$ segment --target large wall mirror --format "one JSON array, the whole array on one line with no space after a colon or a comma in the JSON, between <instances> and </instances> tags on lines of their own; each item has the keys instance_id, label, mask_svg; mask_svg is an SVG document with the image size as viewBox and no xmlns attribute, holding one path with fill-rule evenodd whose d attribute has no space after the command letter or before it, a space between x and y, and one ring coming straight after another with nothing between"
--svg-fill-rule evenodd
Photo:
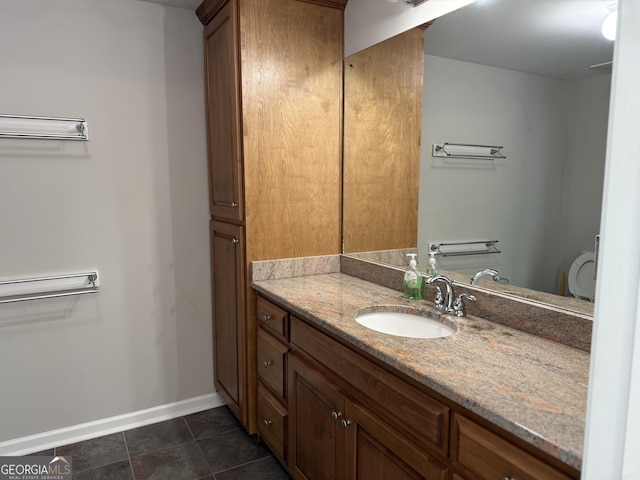
<instances>
[{"instance_id":1,"label":"large wall mirror","mask_svg":"<svg viewBox=\"0 0 640 480\"><path fill-rule=\"evenodd\" d=\"M589 261L599 229L606 143L613 43L603 38L600 29L609 1L541 0L496 0L477 2L440 18L419 32L425 49L417 61L419 74L404 49L415 45L416 34L407 32L345 59L345 141L344 216L345 253L405 266L404 249L419 252L419 264L426 266L428 244L496 241L499 253L437 256L440 269L451 274L458 281L468 283L473 274L484 269L497 269L502 282L485 276L479 285L588 314L593 313L593 303L570 295L568 287L571 266L580 256L585 267L578 270L580 288L589 286L584 277L594 263ZM448 143L500 146L506 158L461 158L470 152L451 146L449 157L433 156L433 146ZM483 243L448 248L452 251L473 251ZM374 115L365 106L374 104L387 115ZM421 116L417 128L414 120L417 108Z\"/></svg>"}]
</instances>

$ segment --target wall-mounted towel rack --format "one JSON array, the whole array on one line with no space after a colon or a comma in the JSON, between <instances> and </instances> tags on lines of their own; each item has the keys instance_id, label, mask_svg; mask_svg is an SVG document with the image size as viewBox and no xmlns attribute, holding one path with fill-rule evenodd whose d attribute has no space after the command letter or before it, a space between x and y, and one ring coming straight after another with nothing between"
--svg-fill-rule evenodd
<instances>
[{"instance_id":1,"label":"wall-mounted towel rack","mask_svg":"<svg viewBox=\"0 0 640 480\"><path fill-rule=\"evenodd\" d=\"M10 303L31 300L43 299L92 293L97 293L99 288L99 278L97 270L93 272L13 280L0 281L0 304Z\"/></svg>"},{"instance_id":2,"label":"wall-mounted towel rack","mask_svg":"<svg viewBox=\"0 0 640 480\"><path fill-rule=\"evenodd\" d=\"M497 159L506 159L507 157L502 152L503 146L467 144L459 144L446 142L442 144L432 144L432 156L435 157L461 158L472 159L482 159L486 160Z\"/></svg>"},{"instance_id":3,"label":"wall-mounted towel rack","mask_svg":"<svg viewBox=\"0 0 640 480\"><path fill-rule=\"evenodd\" d=\"M502 253L496 246L499 240L483 240L481 241L457 242L443 242L437 243L433 242L429 243L429 251L433 252L444 257L451 256L476 255L481 254L485 254Z\"/></svg>"},{"instance_id":4,"label":"wall-mounted towel rack","mask_svg":"<svg viewBox=\"0 0 640 480\"><path fill-rule=\"evenodd\" d=\"M72 118L29 116L7 115L0 115L0 137L7 138L43 139L52 140L77 140L88 141L88 128L86 120L82 118Z\"/></svg>"}]
</instances>

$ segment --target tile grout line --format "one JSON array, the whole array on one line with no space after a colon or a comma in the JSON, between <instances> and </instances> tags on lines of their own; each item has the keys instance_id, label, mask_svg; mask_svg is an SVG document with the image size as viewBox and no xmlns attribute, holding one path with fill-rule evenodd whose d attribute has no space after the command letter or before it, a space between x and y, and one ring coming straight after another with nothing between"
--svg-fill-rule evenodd
<instances>
[{"instance_id":1,"label":"tile grout line","mask_svg":"<svg viewBox=\"0 0 640 480\"><path fill-rule=\"evenodd\" d=\"M206 456L203 451L199 441L194 437L194 440L197 447L205 461L214 480L216 479L216 476Z\"/></svg>"},{"instance_id":2,"label":"tile grout line","mask_svg":"<svg viewBox=\"0 0 640 480\"><path fill-rule=\"evenodd\" d=\"M121 432L121 433L123 437L124 441L125 448L127 453L127 457L132 477L133 480L135 480L135 475L132 464L131 457L128 446L128 441L127 443L125 432Z\"/></svg>"},{"instance_id":3,"label":"tile grout line","mask_svg":"<svg viewBox=\"0 0 640 480\"><path fill-rule=\"evenodd\" d=\"M197 441L193 432L185 416L181 417L185 424L191 436L194 441Z\"/></svg>"},{"instance_id":4,"label":"tile grout line","mask_svg":"<svg viewBox=\"0 0 640 480\"><path fill-rule=\"evenodd\" d=\"M212 478L216 480L215 472L213 472L210 464L203 452L199 442L192 430L184 415L182 418L186 425L191 435L194 442L206 463L209 470ZM208 477L202 477L196 480L206 479Z\"/></svg>"},{"instance_id":5,"label":"tile grout line","mask_svg":"<svg viewBox=\"0 0 640 480\"><path fill-rule=\"evenodd\" d=\"M271 453L263 457L243 463L238 464L232 467L222 470L219 471L215 473L212 472L215 478L216 473L222 473L230 471L243 466L248 465L262 461L271 457L275 458L273 454Z\"/></svg>"}]
</instances>

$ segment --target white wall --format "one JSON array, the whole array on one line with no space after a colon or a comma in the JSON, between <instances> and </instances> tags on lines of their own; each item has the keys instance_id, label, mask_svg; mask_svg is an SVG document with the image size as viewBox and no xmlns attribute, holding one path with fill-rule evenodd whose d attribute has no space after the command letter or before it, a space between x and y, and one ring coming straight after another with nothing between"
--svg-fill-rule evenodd
<instances>
[{"instance_id":1,"label":"white wall","mask_svg":"<svg viewBox=\"0 0 640 480\"><path fill-rule=\"evenodd\" d=\"M582 251L594 251L594 236L599 233L603 186L611 80L611 75L607 74L570 82L569 86L566 109L567 127L567 154L565 158L562 209L562 256L558 271L568 272L573 262Z\"/></svg>"},{"instance_id":2,"label":"white wall","mask_svg":"<svg viewBox=\"0 0 640 480\"><path fill-rule=\"evenodd\" d=\"M202 28L192 11L127 0L3 0L0 6L0 113L81 117L88 120L90 141L74 142L0 139L0 278L5 279L99 269L102 287L98 295L0 305L0 441L191 398L213 392L206 158L202 58Z\"/></svg>"},{"instance_id":3,"label":"white wall","mask_svg":"<svg viewBox=\"0 0 640 480\"><path fill-rule=\"evenodd\" d=\"M553 293L557 293L561 272L568 272L572 262L584 250L593 250L594 238L599 230L607 125L610 75L602 75L572 82L426 55L425 60L421 178L418 244L421 252L426 252L428 242L498 239L501 254L440 258L441 268L472 274L483 268L495 268L513 284ZM431 155L432 143L454 142L503 145L507 160L444 160Z\"/></svg>"},{"instance_id":4,"label":"white wall","mask_svg":"<svg viewBox=\"0 0 640 480\"><path fill-rule=\"evenodd\" d=\"M474 2L476 0L431 0L415 7L407 4L404 0L400 0L395 3L390 3L384 0L349 0L345 10L345 56L351 55L414 27L415 27Z\"/></svg>"},{"instance_id":5,"label":"white wall","mask_svg":"<svg viewBox=\"0 0 640 480\"><path fill-rule=\"evenodd\" d=\"M497 239L501 254L441 258L440 267L471 274L483 268L497 268L512 284L529 286L537 290L554 291L556 272L560 254L559 244L560 240L562 164L565 153L565 138L563 120L563 105L567 87L566 82L513 71L425 55L425 63L418 244L421 252L426 252L428 242ZM444 142L490 145L503 145L507 160L454 160L431 157L431 144Z\"/></svg>"}]
</instances>

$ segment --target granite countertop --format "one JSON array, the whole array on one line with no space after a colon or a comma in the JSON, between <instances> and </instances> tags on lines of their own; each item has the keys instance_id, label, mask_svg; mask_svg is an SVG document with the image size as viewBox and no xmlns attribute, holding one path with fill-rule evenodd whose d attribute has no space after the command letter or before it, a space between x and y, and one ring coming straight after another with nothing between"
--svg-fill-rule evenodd
<instances>
[{"instance_id":1,"label":"granite countertop","mask_svg":"<svg viewBox=\"0 0 640 480\"><path fill-rule=\"evenodd\" d=\"M331 273L273 280L253 281L252 287L285 307L294 314L315 324L500 427L578 470L581 466L590 354L473 316L458 318L447 314L447 323L454 322L458 332L448 337L435 339L415 339L382 334L361 326L354 319L358 310L379 305L402 305L436 312L430 302L404 300L400 292L342 273Z\"/></svg>"}]
</instances>

